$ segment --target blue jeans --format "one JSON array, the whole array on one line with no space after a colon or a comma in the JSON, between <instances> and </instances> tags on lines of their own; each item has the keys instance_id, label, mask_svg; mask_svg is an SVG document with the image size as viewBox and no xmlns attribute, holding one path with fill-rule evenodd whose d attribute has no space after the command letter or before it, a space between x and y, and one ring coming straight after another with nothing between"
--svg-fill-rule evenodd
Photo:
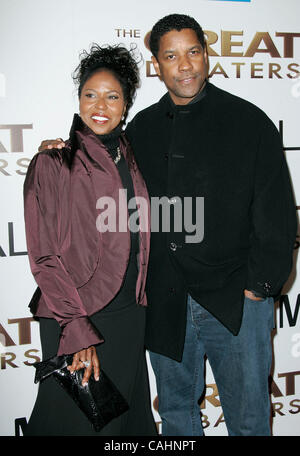
<instances>
[{"instance_id":1,"label":"blue jeans","mask_svg":"<svg viewBox=\"0 0 300 456\"><path fill-rule=\"evenodd\" d=\"M208 358L217 386L227 428L229 436L263 436L270 435L270 403L268 381L272 358L271 331L273 327L274 314L274 303L272 298L268 298L262 301L255 301L245 298L242 325L238 335L234 336L215 318L189 296L188 300L186 336L182 361L180 363L167 357L151 352L150 356L151 362L156 378L159 403L159 411L162 421L162 434L170 436L196 436L203 435L200 412L198 401L204 390L204 354Z\"/></svg>"}]
</instances>

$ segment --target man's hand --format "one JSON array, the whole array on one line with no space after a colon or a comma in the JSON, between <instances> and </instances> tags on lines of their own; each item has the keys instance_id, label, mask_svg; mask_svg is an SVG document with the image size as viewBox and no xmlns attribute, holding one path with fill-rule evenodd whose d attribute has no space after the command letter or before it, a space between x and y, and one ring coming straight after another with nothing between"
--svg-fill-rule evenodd
<instances>
[{"instance_id":1,"label":"man's hand","mask_svg":"<svg viewBox=\"0 0 300 456\"><path fill-rule=\"evenodd\" d=\"M84 386L86 386L93 371L95 380L98 381L100 373L100 363L94 346L92 346L87 349L82 350L78 352L73 355L73 361L72 365L67 367L70 372L72 373L85 367L84 377L83 375L82 384ZM88 362L88 365L84 364Z\"/></svg>"},{"instance_id":2,"label":"man's hand","mask_svg":"<svg viewBox=\"0 0 300 456\"><path fill-rule=\"evenodd\" d=\"M248 290L244 290L244 295L248 298L252 300L259 301L263 300L261 299L263 298L257 297L252 293L252 292Z\"/></svg>"},{"instance_id":3,"label":"man's hand","mask_svg":"<svg viewBox=\"0 0 300 456\"><path fill-rule=\"evenodd\" d=\"M43 151L41 150L56 148L60 149L66 146L62 138L58 138L55 140L43 140L38 149L39 152Z\"/></svg>"}]
</instances>

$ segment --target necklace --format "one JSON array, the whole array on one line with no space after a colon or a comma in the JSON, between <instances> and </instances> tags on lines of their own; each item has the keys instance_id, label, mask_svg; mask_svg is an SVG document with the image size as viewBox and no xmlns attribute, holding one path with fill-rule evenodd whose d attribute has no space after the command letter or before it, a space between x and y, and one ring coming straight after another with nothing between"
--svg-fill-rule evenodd
<instances>
[{"instance_id":1,"label":"necklace","mask_svg":"<svg viewBox=\"0 0 300 456\"><path fill-rule=\"evenodd\" d=\"M119 145L117 148L117 155L114 159L114 163L116 164L120 161L121 157L121 153Z\"/></svg>"}]
</instances>

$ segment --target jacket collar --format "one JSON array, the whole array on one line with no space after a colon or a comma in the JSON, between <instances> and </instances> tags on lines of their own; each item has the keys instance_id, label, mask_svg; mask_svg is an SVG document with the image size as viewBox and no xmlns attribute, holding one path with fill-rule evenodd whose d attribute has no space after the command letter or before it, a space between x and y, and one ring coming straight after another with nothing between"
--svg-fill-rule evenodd
<instances>
[{"instance_id":1,"label":"jacket collar","mask_svg":"<svg viewBox=\"0 0 300 456\"><path fill-rule=\"evenodd\" d=\"M68 160L70 166L72 165L73 161L75 155L77 150L83 146L86 151L87 149L87 144L91 145L92 144L97 148L105 149L109 153L105 145L102 143L100 138L84 123L79 115L76 112L73 117L73 121L69 132L70 150ZM128 144L128 142L123 131L119 137L124 149Z\"/></svg>"},{"instance_id":2,"label":"jacket collar","mask_svg":"<svg viewBox=\"0 0 300 456\"><path fill-rule=\"evenodd\" d=\"M210 95L215 89L214 85L207 81L205 86L203 90L189 103L185 105L175 105L170 96L168 92L159 100L158 104L160 110L162 108L166 110L170 110L170 108L173 112L184 111L191 111L198 108L200 103Z\"/></svg>"}]
</instances>

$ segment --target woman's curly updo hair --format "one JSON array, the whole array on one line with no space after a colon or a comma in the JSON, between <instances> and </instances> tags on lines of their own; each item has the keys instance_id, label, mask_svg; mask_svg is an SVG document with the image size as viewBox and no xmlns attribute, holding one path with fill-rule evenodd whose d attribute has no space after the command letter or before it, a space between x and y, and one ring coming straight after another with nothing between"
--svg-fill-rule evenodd
<instances>
[{"instance_id":1,"label":"woman's curly updo hair","mask_svg":"<svg viewBox=\"0 0 300 456\"><path fill-rule=\"evenodd\" d=\"M125 123L129 111L135 99L136 91L140 84L138 62L135 55L136 51L136 46L132 45L129 51L123 45L107 45L103 46L93 43L90 48L89 52L85 50L80 54L80 62L72 76L75 83L78 87L78 95L80 99L82 89L87 80L95 73L102 70L106 70L112 73L119 82L122 88L124 98L126 105L126 109L122 123Z\"/></svg>"}]
</instances>

